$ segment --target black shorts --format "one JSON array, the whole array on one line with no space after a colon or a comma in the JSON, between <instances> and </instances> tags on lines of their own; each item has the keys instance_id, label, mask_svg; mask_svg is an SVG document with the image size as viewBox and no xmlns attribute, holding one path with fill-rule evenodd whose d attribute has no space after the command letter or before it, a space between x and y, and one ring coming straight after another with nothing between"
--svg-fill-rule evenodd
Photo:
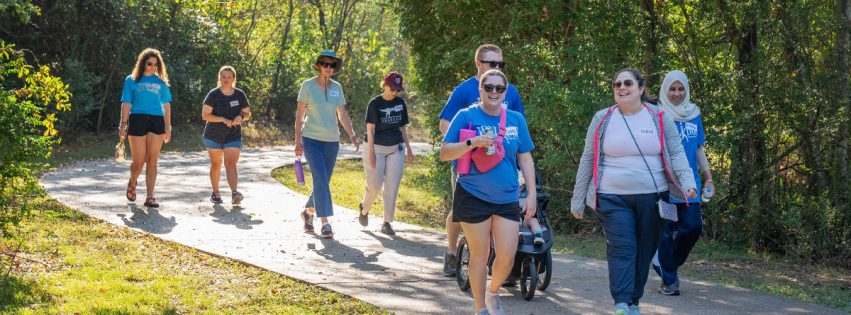
<instances>
[{"instance_id":1,"label":"black shorts","mask_svg":"<svg viewBox=\"0 0 851 315\"><path fill-rule=\"evenodd\" d=\"M505 204L497 204L488 202L480 199L466 191L459 182L456 186L453 199L452 222L480 223L488 219L493 215L497 215L510 220L520 222L520 208L518 202L514 202Z\"/></svg>"},{"instance_id":2,"label":"black shorts","mask_svg":"<svg viewBox=\"0 0 851 315\"><path fill-rule=\"evenodd\" d=\"M144 136L150 132L159 135L165 134L165 128L164 117L160 116L143 114L130 114L128 121L128 136Z\"/></svg>"}]
</instances>

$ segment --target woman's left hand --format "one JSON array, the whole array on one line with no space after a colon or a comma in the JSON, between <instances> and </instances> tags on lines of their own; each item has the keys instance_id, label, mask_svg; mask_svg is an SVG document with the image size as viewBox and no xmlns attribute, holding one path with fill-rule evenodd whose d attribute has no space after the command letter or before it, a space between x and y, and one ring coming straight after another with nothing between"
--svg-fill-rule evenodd
<instances>
[{"instance_id":1,"label":"woman's left hand","mask_svg":"<svg viewBox=\"0 0 851 315\"><path fill-rule=\"evenodd\" d=\"M407 150L407 162L409 165L413 165L414 163L414 156L412 151L409 147Z\"/></svg>"},{"instance_id":2,"label":"woman's left hand","mask_svg":"<svg viewBox=\"0 0 851 315\"><path fill-rule=\"evenodd\" d=\"M170 129L166 131L163 139L164 141L164 143L169 143L171 139L172 135L172 131Z\"/></svg>"},{"instance_id":3,"label":"woman's left hand","mask_svg":"<svg viewBox=\"0 0 851 315\"><path fill-rule=\"evenodd\" d=\"M356 136L352 135L349 140L355 147L355 152L358 152L360 147L360 143L358 138Z\"/></svg>"},{"instance_id":4,"label":"woman's left hand","mask_svg":"<svg viewBox=\"0 0 851 315\"><path fill-rule=\"evenodd\" d=\"M697 192L695 188L694 188L687 190L687 197L690 198L696 198L697 196Z\"/></svg>"},{"instance_id":5,"label":"woman's left hand","mask_svg":"<svg viewBox=\"0 0 851 315\"><path fill-rule=\"evenodd\" d=\"M529 196L533 198L531 198L527 197L526 200L524 208L525 212L525 215L524 220L528 220L535 217L535 216L537 209L537 200L536 196Z\"/></svg>"}]
</instances>

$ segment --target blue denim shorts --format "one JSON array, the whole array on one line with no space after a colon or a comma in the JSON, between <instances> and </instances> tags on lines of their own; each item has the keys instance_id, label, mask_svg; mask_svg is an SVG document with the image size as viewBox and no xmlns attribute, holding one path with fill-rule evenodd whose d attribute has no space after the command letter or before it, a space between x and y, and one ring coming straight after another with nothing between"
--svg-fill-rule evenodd
<instances>
[{"instance_id":1,"label":"blue denim shorts","mask_svg":"<svg viewBox=\"0 0 851 315\"><path fill-rule=\"evenodd\" d=\"M241 149L242 145L241 140L236 140L221 144L207 138L203 138L202 141L203 145L208 149L217 149L234 148Z\"/></svg>"}]
</instances>

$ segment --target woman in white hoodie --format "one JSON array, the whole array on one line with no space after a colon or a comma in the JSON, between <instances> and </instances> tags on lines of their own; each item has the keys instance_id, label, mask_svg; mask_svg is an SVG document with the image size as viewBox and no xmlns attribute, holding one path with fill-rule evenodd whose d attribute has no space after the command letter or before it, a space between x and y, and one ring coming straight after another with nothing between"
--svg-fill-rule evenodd
<instances>
[{"instance_id":1,"label":"woman in white hoodie","mask_svg":"<svg viewBox=\"0 0 851 315\"><path fill-rule=\"evenodd\" d=\"M683 264L702 233L702 222L700 206L701 195L707 200L714 192L714 188L704 145L705 141L704 130L700 109L690 101L690 90L687 76L681 70L675 70L668 73L664 79L659 92L659 106L674 119L690 167L693 171L698 190L702 194L689 199L687 204L684 200L671 197L671 202L677 206L678 222L666 221L662 233L657 254L653 261L654 270L662 277L662 284L658 290L661 294L675 296L680 294L677 270ZM699 169L703 171L703 177L705 181L701 184Z\"/></svg>"}]
</instances>

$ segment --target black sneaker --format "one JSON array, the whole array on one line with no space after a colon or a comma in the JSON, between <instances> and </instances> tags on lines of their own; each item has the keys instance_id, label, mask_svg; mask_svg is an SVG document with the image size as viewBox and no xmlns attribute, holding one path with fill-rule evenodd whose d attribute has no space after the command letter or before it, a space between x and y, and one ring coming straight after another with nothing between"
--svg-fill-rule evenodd
<instances>
[{"instance_id":1,"label":"black sneaker","mask_svg":"<svg viewBox=\"0 0 851 315\"><path fill-rule=\"evenodd\" d=\"M211 194L210 201L215 204L219 204L222 203L222 199L219 193L215 192L214 192Z\"/></svg>"},{"instance_id":2,"label":"black sneaker","mask_svg":"<svg viewBox=\"0 0 851 315\"><path fill-rule=\"evenodd\" d=\"M450 252L446 251L444 255L444 259L443 274L446 276L451 277L456 276L457 271L456 268L457 259L456 255L450 253Z\"/></svg>"},{"instance_id":3,"label":"black sneaker","mask_svg":"<svg viewBox=\"0 0 851 315\"><path fill-rule=\"evenodd\" d=\"M669 285L665 285L664 283L661 284L658 290L658 292L664 295L673 296L678 296L680 295L679 286L679 282L678 280L673 283L674 284Z\"/></svg>"},{"instance_id":4,"label":"black sneaker","mask_svg":"<svg viewBox=\"0 0 851 315\"><path fill-rule=\"evenodd\" d=\"M324 238L329 239L333 239L333 232L330 224L329 223L325 223L327 224L324 224L321 230L321 237Z\"/></svg>"},{"instance_id":5,"label":"black sneaker","mask_svg":"<svg viewBox=\"0 0 851 315\"><path fill-rule=\"evenodd\" d=\"M516 287L517 285L517 281L515 280L506 280L502 285L502 287Z\"/></svg>"},{"instance_id":6,"label":"black sneaker","mask_svg":"<svg viewBox=\"0 0 851 315\"><path fill-rule=\"evenodd\" d=\"M380 232L386 234L386 235L395 236L395 232L389 222L384 222L382 226Z\"/></svg>"},{"instance_id":7,"label":"black sneaker","mask_svg":"<svg viewBox=\"0 0 851 315\"><path fill-rule=\"evenodd\" d=\"M314 216L308 212L308 209L305 209L301 214L301 216L304 221L304 228L305 232L308 232L313 233L314 231L314 223L313 225Z\"/></svg>"},{"instance_id":8,"label":"black sneaker","mask_svg":"<svg viewBox=\"0 0 851 315\"><path fill-rule=\"evenodd\" d=\"M240 192L236 191L232 192L232 204L235 205L240 205L242 200L244 199L244 197Z\"/></svg>"},{"instance_id":9,"label":"black sneaker","mask_svg":"<svg viewBox=\"0 0 851 315\"><path fill-rule=\"evenodd\" d=\"M361 226L365 227L368 226L368 215L364 214L363 213L363 206L361 203L359 206L359 215L358 220Z\"/></svg>"}]
</instances>

